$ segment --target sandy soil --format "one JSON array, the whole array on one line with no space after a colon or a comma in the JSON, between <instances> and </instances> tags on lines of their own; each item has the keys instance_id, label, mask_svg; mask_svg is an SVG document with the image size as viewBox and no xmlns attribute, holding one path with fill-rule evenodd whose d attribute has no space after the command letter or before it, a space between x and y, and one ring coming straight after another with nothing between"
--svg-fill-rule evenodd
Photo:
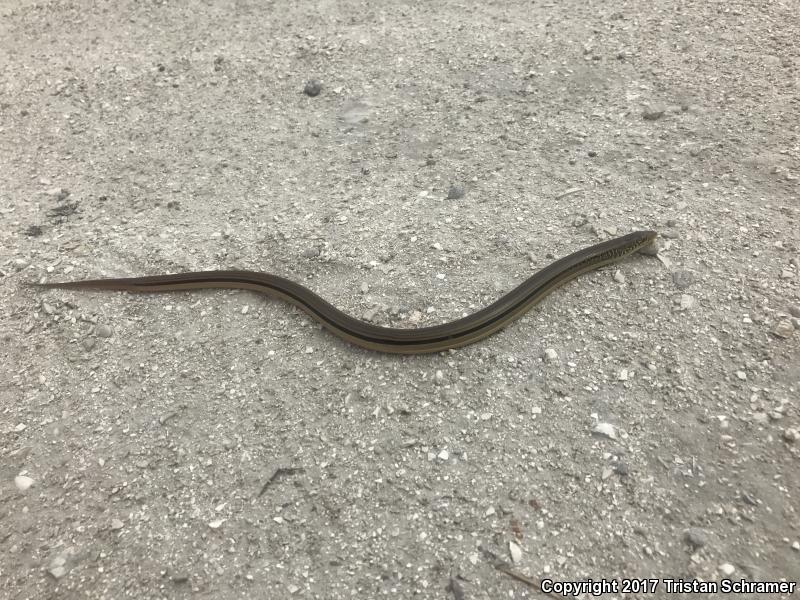
<instances>
[{"instance_id":1,"label":"sandy soil","mask_svg":"<svg viewBox=\"0 0 800 600\"><path fill-rule=\"evenodd\" d=\"M539 598L542 593L505 573L562 581L634 578L775 581L800 579L800 290L800 106L797 2L427 2L3 2L0 6L0 598L48 598ZM482 307L560 255L645 227L660 232L660 256L638 256L573 281L502 333L458 351L409 358L377 354L348 345L280 301L236 290L147 295L33 291L23 282L235 268L273 272L301 281L353 315L398 328L440 323ZM602 598L669 597L662 582L654 594L609 593ZM303 93L313 78L322 84L318 96Z\"/></svg>"}]
</instances>

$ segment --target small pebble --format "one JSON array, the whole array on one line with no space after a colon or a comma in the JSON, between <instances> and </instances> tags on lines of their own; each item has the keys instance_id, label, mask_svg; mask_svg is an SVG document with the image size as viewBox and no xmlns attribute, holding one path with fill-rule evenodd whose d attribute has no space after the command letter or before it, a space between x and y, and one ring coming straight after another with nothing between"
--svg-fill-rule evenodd
<instances>
[{"instance_id":1,"label":"small pebble","mask_svg":"<svg viewBox=\"0 0 800 600\"><path fill-rule=\"evenodd\" d=\"M794 541L791 546L793 550L800 552L800 541Z\"/></svg>"},{"instance_id":2,"label":"small pebble","mask_svg":"<svg viewBox=\"0 0 800 600\"><path fill-rule=\"evenodd\" d=\"M302 253L303 258L317 258L320 254L320 248L316 247L306 248Z\"/></svg>"},{"instance_id":3,"label":"small pebble","mask_svg":"<svg viewBox=\"0 0 800 600\"><path fill-rule=\"evenodd\" d=\"M449 189L447 195L447 199L459 199L463 198L465 194L465 190L463 186L459 185L452 185Z\"/></svg>"},{"instance_id":4,"label":"small pebble","mask_svg":"<svg viewBox=\"0 0 800 600\"><path fill-rule=\"evenodd\" d=\"M518 564L522 561L522 550L520 546L513 541L508 542L509 554L511 558L513 563Z\"/></svg>"},{"instance_id":5,"label":"small pebble","mask_svg":"<svg viewBox=\"0 0 800 600\"><path fill-rule=\"evenodd\" d=\"M642 114L642 116L645 120L649 120L653 121L661 118L666 112L666 108L662 105L650 105L645 108Z\"/></svg>"},{"instance_id":6,"label":"small pebble","mask_svg":"<svg viewBox=\"0 0 800 600\"><path fill-rule=\"evenodd\" d=\"M119 530L123 528L124 526L124 522L119 519L115 518L111 520L111 529L114 530Z\"/></svg>"},{"instance_id":7,"label":"small pebble","mask_svg":"<svg viewBox=\"0 0 800 600\"><path fill-rule=\"evenodd\" d=\"M735 571L735 567L729 563L723 563L719 568L722 573L726 576L728 576L732 575Z\"/></svg>"},{"instance_id":8,"label":"small pebble","mask_svg":"<svg viewBox=\"0 0 800 600\"><path fill-rule=\"evenodd\" d=\"M708 538L707 533L703 529L694 527L685 531L685 539L695 550L703 547L707 544Z\"/></svg>"},{"instance_id":9,"label":"small pebble","mask_svg":"<svg viewBox=\"0 0 800 600\"><path fill-rule=\"evenodd\" d=\"M617 436L615 428L612 424L603 422L601 422L596 424L592 430L593 434L599 435L613 439L617 439Z\"/></svg>"},{"instance_id":10,"label":"small pebble","mask_svg":"<svg viewBox=\"0 0 800 600\"><path fill-rule=\"evenodd\" d=\"M96 344L96 340L94 338L88 337L82 340L81 344L84 350L88 352L89 351L90 351L94 348Z\"/></svg>"},{"instance_id":11,"label":"small pebble","mask_svg":"<svg viewBox=\"0 0 800 600\"><path fill-rule=\"evenodd\" d=\"M739 369L736 373L736 377L741 380L744 381L748 380L747 379L747 376L745 372L740 370Z\"/></svg>"},{"instance_id":12,"label":"small pebble","mask_svg":"<svg viewBox=\"0 0 800 600\"><path fill-rule=\"evenodd\" d=\"M557 352L553 349L551 348L547 348L549 349L545 349L544 354L545 359L549 362L553 362L558 360L558 356Z\"/></svg>"},{"instance_id":13,"label":"small pebble","mask_svg":"<svg viewBox=\"0 0 800 600\"><path fill-rule=\"evenodd\" d=\"M48 571L55 579L59 579L66 574L66 569L62 566L57 566L49 569Z\"/></svg>"},{"instance_id":14,"label":"small pebble","mask_svg":"<svg viewBox=\"0 0 800 600\"><path fill-rule=\"evenodd\" d=\"M179 413L173 412L159 416L159 422L162 426L163 425L172 418L176 416Z\"/></svg>"},{"instance_id":15,"label":"small pebble","mask_svg":"<svg viewBox=\"0 0 800 600\"><path fill-rule=\"evenodd\" d=\"M686 294L682 294L680 299L680 303L679 305L681 310L688 310L692 308L695 304L695 299L692 295Z\"/></svg>"},{"instance_id":16,"label":"small pebble","mask_svg":"<svg viewBox=\"0 0 800 600\"><path fill-rule=\"evenodd\" d=\"M221 527L224 521L220 519L218 519L212 521L208 523L208 526L212 529L217 529Z\"/></svg>"},{"instance_id":17,"label":"small pebble","mask_svg":"<svg viewBox=\"0 0 800 600\"><path fill-rule=\"evenodd\" d=\"M741 497L744 502L750 505L755 507L759 506L760 501L745 491L741 491Z\"/></svg>"},{"instance_id":18,"label":"small pebble","mask_svg":"<svg viewBox=\"0 0 800 600\"><path fill-rule=\"evenodd\" d=\"M28 489L33 485L34 481L33 479L27 476L16 476L14 479L14 483L18 490L22 491L26 491Z\"/></svg>"},{"instance_id":19,"label":"small pebble","mask_svg":"<svg viewBox=\"0 0 800 600\"><path fill-rule=\"evenodd\" d=\"M440 460L445 461L449 460L449 452L446 450L442 450L437 456Z\"/></svg>"},{"instance_id":20,"label":"small pebble","mask_svg":"<svg viewBox=\"0 0 800 600\"><path fill-rule=\"evenodd\" d=\"M113 332L109 326L104 324L98 324L95 328L95 333L98 337L107 338L111 337Z\"/></svg>"},{"instance_id":21,"label":"small pebble","mask_svg":"<svg viewBox=\"0 0 800 600\"><path fill-rule=\"evenodd\" d=\"M64 576L67 572L65 567L66 561L65 557L59 555L52 559L49 565L48 571L55 579L59 579Z\"/></svg>"},{"instance_id":22,"label":"small pebble","mask_svg":"<svg viewBox=\"0 0 800 600\"><path fill-rule=\"evenodd\" d=\"M319 95L322 89L322 85L320 81L315 79L311 79L305 84L304 91L305 94L310 97L315 97Z\"/></svg>"},{"instance_id":23,"label":"small pebble","mask_svg":"<svg viewBox=\"0 0 800 600\"><path fill-rule=\"evenodd\" d=\"M788 269L783 269L780 275L781 279L790 279L794 278L794 273L792 270Z\"/></svg>"},{"instance_id":24,"label":"small pebble","mask_svg":"<svg viewBox=\"0 0 800 600\"><path fill-rule=\"evenodd\" d=\"M620 270L616 270L614 273L613 278L617 283L623 284L625 283L625 279L624 275Z\"/></svg>"},{"instance_id":25,"label":"small pebble","mask_svg":"<svg viewBox=\"0 0 800 600\"><path fill-rule=\"evenodd\" d=\"M793 428L788 428L783 431L782 437L786 442L793 443L800 439L800 430Z\"/></svg>"},{"instance_id":26,"label":"small pebble","mask_svg":"<svg viewBox=\"0 0 800 600\"><path fill-rule=\"evenodd\" d=\"M789 338L794 332L794 326L789 319L781 319L775 326L771 331L773 335L785 339Z\"/></svg>"}]
</instances>

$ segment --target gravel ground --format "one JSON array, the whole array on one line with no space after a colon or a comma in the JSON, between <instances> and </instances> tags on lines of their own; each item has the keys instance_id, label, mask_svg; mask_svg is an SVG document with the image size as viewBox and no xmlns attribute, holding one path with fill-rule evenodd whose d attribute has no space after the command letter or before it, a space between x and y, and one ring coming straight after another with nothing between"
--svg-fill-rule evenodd
<instances>
[{"instance_id":1,"label":"gravel ground","mask_svg":"<svg viewBox=\"0 0 800 600\"><path fill-rule=\"evenodd\" d=\"M510 2L397 4L389 2L36 2L0 1L0 407L0 598L445 598L459 600L544 597L510 574L562 581L636 578L773 581L800 579L800 290L800 107L797 2ZM219 291L149 295L31 290L22 282L234 268L274 272L302 282L350 313L383 325L410 327L449 321L488 303L558 256L643 227L661 233L659 257L639 255L573 281L504 331L474 346L430 356L389 356L349 346L286 304L247 292ZM603 598L670 597L663 585L653 594L608 593Z\"/></svg>"}]
</instances>

